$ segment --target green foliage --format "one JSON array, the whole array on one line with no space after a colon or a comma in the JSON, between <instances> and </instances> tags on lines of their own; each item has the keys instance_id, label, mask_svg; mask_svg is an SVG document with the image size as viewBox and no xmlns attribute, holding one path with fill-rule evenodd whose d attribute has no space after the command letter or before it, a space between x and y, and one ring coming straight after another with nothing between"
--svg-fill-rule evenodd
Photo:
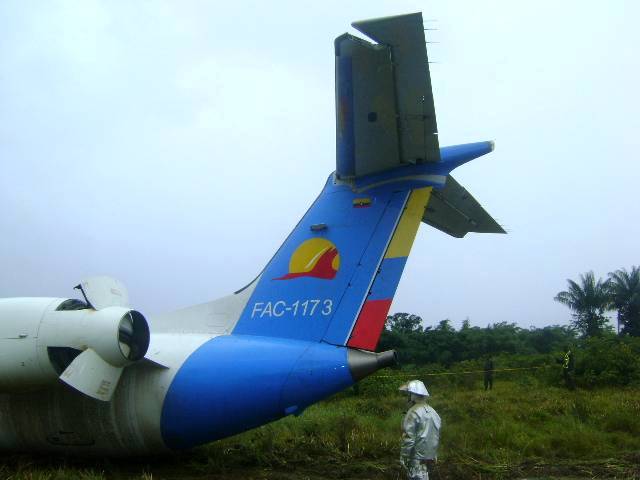
<instances>
[{"instance_id":1,"label":"green foliage","mask_svg":"<svg viewBox=\"0 0 640 480\"><path fill-rule=\"evenodd\" d=\"M402 312L398 312L388 317L386 327L388 330L401 333L418 333L422 331L422 318L417 315Z\"/></svg>"},{"instance_id":2,"label":"green foliage","mask_svg":"<svg viewBox=\"0 0 640 480\"><path fill-rule=\"evenodd\" d=\"M607 476L626 476L633 471L634 454L640 449L640 437L637 433L640 423L640 399L639 390L611 389L571 392L555 387L538 387L538 372L518 372L497 378L495 389L488 393L482 391L480 375L455 375L427 376L436 373L450 373L467 371L477 366L473 361L454 365L452 369L435 372L430 368L409 374L404 371L387 371L363 381L358 396L349 390L310 408L300 418L288 418L269 426L212 444L198 451L199 461L218 456L217 465L245 465L246 454L257 447L272 451L274 455L250 456L250 464L276 469L285 468L298 471L299 478L315 474L320 478L397 478L400 421L407 404L396 388L410 376L422 379L433 393L430 402L443 418L443 425L438 467L440 478L511 478L531 475L540 469L561 475L579 473L587 461L592 471ZM254 442L262 430L272 438L267 445ZM528 363L524 356L514 362ZM202 472L210 471L206 462Z\"/></svg>"},{"instance_id":3,"label":"green foliage","mask_svg":"<svg viewBox=\"0 0 640 480\"><path fill-rule=\"evenodd\" d=\"M34 468L29 464L19 465L16 470L10 469L0 464L0 479L15 480L106 480L104 472L97 472L93 470L89 470L80 468L66 467Z\"/></svg>"},{"instance_id":4,"label":"green foliage","mask_svg":"<svg viewBox=\"0 0 640 480\"><path fill-rule=\"evenodd\" d=\"M586 339L581 348L577 349L576 370L576 379L581 386L592 387L598 385L611 385L626 386L634 384L640 386L640 338L618 337L612 336Z\"/></svg>"},{"instance_id":5,"label":"green foliage","mask_svg":"<svg viewBox=\"0 0 640 480\"><path fill-rule=\"evenodd\" d=\"M612 304L617 309L618 315L618 323L621 328L621 333L636 336L640 336L640 267L632 266L630 273L623 269L609 273L609 288Z\"/></svg>"},{"instance_id":6,"label":"green foliage","mask_svg":"<svg viewBox=\"0 0 640 480\"><path fill-rule=\"evenodd\" d=\"M422 364L435 363L447 366L463 361L477 359L486 355L513 354L547 354L561 349L564 345L577 341L574 332L569 328L557 326L538 328L524 329L514 324L504 323L497 323L484 328L469 326L468 321L458 332L453 328L448 320L443 320L434 328L414 329L409 331L395 328L396 323L390 322L381 337L378 347L378 352L392 349L397 350L401 364Z\"/></svg>"},{"instance_id":7,"label":"green foliage","mask_svg":"<svg viewBox=\"0 0 640 480\"><path fill-rule=\"evenodd\" d=\"M616 336L610 333L588 338L578 339L570 328L554 326L542 328L523 329L513 324L500 323L484 328L464 326L457 331L451 327L449 321L442 321L437 327L409 332L385 331L378 347L379 351L393 349L398 352L401 364L405 370L437 372L482 371L486 355L493 356L495 370L515 368L534 368L540 370L536 376L520 376L518 381L532 385L553 386L563 386L561 363L566 345L572 345L575 356L575 382L581 387L640 385L640 337ZM445 382L449 385L465 386L472 377L452 376Z\"/></svg>"},{"instance_id":8,"label":"green foliage","mask_svg":"<svg viewBox=\"0 0 640 480\"><path fill-rule=\"evenodd\" d=\"M572 309L575 328L585 337L599 336L610 330L603 312L613 309L617 310L618 324L620 333L632 336L640 336L640 267L632 266L630 272L623 268L609 273L608 280L596 279L592 271L581 275L579 284L572 280L568 280L568 290L559 292L554 299Z\"/></svg>"},{"instance_id":9,"label":"green foliage","mask_svg":"<svg viewBox=\"0 0 640 480\"><path fill-rule=\"evenodd\" d=\"M569 307L573 312L573 322L576 329L585 337L598 336L607 330L607 319L603 313L610 308L611 300L609 281L604 281L601 279L596 280L593 272L591 271L581 275L579 284L569 278L567 281L569 286L568 290L559 292L554 299L555 300Z\"/></svg>"}]
</instances>

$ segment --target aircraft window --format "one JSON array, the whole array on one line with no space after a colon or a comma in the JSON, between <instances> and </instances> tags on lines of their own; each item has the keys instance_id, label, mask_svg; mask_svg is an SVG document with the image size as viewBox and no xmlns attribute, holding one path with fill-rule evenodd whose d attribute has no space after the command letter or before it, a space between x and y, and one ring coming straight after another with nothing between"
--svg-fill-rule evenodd
<instances>
[{"instance_id":1,"label":"aircraft window","mask_svg":"<svg viewBox=\"0 0 640 480\"><path fill-rule=\"evenodd\" d=\"M68 311L81 310L90 308L86 302L76 299L68 299L63 302L57 307L56 311Z\"/></svg>"}]
</instances>

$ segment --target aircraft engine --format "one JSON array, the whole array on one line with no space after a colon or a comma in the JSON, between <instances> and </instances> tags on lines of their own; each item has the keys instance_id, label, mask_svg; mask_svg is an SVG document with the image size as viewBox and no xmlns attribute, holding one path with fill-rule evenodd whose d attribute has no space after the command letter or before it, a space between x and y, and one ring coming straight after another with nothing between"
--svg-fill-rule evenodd
<instances>
[{"instance_id":1,"label":"aircraft engine","mask_svg":"<svg viewBox=\"0 0 640 480\"><path fill-rule=\"evenodd\" d=\"M142 314L136 311L122 307L108 307L101 310L95 310L90 308L73 311L63 311L57 310L46 313L41 323L39 337L42 343L46 343L46 348L72 348L82 351L91 349L103 359L110 364L117 367L123 367L144 357L149 343L149 330L146 320Z\"/></svg>"},{"instance_id":2,"label":"aircraft engine","mask_svg":"<svg viewBox=\"0 0 640 480\"><path fill-rule=\"evenodd\" d=\"M126 306L126 292L120 283L106 277L97 277L84 282L79 286L86 300L46 298L22 298L0 299L0 392L15 392L31 390L50 385L59 379L83 393L99 400L107 401L111 399L123 370L127 366L143 359L148 349L150 338L149 328L145 318L141 313ZM115 294L98 296L96 292L119 292Z\"/></svg>"}]
</instances>

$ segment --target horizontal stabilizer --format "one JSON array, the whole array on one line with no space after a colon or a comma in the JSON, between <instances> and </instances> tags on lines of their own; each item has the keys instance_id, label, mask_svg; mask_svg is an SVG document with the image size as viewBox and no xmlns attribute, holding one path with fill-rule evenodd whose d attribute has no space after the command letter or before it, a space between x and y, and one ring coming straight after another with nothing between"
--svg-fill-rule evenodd
<instances>
[{"instance_id":1,"label":"horizontal stabilizer","mask_svg":"<svg viewBox=\"0 0 640 480\"><path fill-rule=\"evenodd\" d=\"M433 191L431 200L426 210L423 218L424 222L454 237L461 238L470 232L479 233L506 233L504 229L489 215L474 197L451 176L448 175L444 189Z\"/></svg>"}]
</instances>

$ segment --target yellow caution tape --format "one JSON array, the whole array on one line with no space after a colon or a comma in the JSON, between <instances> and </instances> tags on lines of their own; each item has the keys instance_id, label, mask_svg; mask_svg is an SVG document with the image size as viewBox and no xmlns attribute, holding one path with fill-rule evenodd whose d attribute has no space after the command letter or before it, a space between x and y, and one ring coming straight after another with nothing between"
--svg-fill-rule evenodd
<instances>
[{"instance_id":1,"label":"yellow caution tape","mask_svg":"<svg viewBox=\"0 0 640 480\"><path fill-rule=\"evenodd\" d=\"M403 376L413 376L417 377L424 376L434 376L453 375L457 375L479 373L485 373L485 370L471 370L473 371L450 372L426 373L403 373L392 375L375 375L369 378L391 378ZM511 371L526 370L531 370L545 368L549 367L549 365L543 365L545 366L529 367L512 368L494 369L490 371L494 373L497 372Z\"/></svg>"}]
</instances>

